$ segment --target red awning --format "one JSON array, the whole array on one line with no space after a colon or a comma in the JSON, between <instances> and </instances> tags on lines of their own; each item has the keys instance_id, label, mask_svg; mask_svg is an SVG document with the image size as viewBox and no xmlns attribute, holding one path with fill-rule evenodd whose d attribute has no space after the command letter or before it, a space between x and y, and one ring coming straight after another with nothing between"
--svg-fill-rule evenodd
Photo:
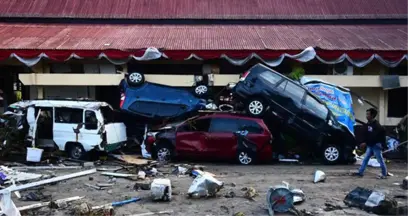
<instances>
[{"instance_id":1,"label":"red awning","mask_svg":"<svg viewBox=\"0 0 408 216\"><path fill-rule=\"evenodd\" d=\"M344 60L354 61L356 66L365 65L360 62L371 61L375 59L386 65L395 65L406 58L407 51L406 42L408 38L407 26L403 25L210 25L80 25L54 24L50 25L38 24L0 24L0 61L12 57L32 63L39 58L47 58L57 61L65 61L71 58L107 58L113 63L122 63L133 58L137 60L153 59L157 57L162 57L179 60L192 58L203 59L210 59L225 58L236 64L240 64L246 59L255 57L267 62L285 57L298 56L307 48L314 47L312 54L310 49L305 53L308 61L312 57L329 64ZM151 52L144 52L149 47L157 47L160 51L155 49ZM296 59L300 61L305 58Z\"/></svg>"}]
</instances>

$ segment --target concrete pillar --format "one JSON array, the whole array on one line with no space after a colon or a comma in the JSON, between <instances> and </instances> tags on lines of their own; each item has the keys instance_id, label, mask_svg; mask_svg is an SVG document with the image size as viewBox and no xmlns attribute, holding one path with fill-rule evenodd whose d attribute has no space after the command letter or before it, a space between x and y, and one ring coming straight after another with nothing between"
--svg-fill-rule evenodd
<instances>
[{"instance_id":1,"label":"concrete pillar","mask_svg":"<svg viewBox=\"0 0 408 216\"><path fill-rule=\"evenodd\" d=\"M35 73L50 73L50 65L44 62L45 61L40 61L35 65L31 67L32 71ZM36 97L30 97L32 98L43 99L44 97L44 87L42 86L35 86L37 91L36 92Z\"/></svg>"},{"instance_id":2,"label":"concrete pillar","mask_svg":"<svg viewBox=\"0 0 408 216\"><path fill-rule=\"evenodd\" d=\"M379 92L380 92L379 97L379 110L378 119L380 123L380 124L384 125L386 121L387 113L387 98L386 96L387 92L381 88ZM388 73L388 68L382 65L379 68L379 72L380 76L383 75L387 75Z\"/></svg>"}]
</instances>

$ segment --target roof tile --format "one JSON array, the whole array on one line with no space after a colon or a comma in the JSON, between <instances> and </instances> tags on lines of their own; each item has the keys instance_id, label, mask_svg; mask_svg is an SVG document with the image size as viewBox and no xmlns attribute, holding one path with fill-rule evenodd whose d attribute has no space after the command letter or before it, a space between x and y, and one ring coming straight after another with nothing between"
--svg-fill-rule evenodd
<instances>
[{"instance_id":1,"label":"roof tile","mask_svg":"<svg viewBox=\"0 0 408 216\"><path fill-rule=\"evenodd\" d=\"M154 47L170 50L291 50L302 50L310 46L328 50L407 50L408 32L408 27L404 25L103 25L55 24L51 25L39 24L16 24L0 23L0 49L41 49L64 50L100 50L109 49L132 50Z\"/></svg>"},{"instance_id":2,"label":"roof tile","mask_svg":"<svg viewBox=\"0 0 408 216\"><path fill-rule=\"evenodd\" d=\"M68 0L4 0L0 2L0 17L28 17L51 18L77 18L132 19L352 19L356 18L363 19L388 19L397 18L404 19L408 18L407 11L408 4L406 0Z\"/></svg>"}]
</instances>

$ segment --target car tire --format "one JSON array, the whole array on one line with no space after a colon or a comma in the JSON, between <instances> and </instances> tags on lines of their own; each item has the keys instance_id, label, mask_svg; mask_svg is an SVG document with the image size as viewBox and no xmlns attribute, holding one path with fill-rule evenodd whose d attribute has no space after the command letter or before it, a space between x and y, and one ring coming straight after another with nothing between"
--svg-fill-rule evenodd
<instances>
[{"instance_id":1,"label":"car tire","mask_svg":"<svg viewBox=\"0 0 408 216\"><path fill-rule=\"evenodd\" d=\"M128 75L127 80L129 84L129 85L133 86L137 86L141 85L145 82L145 78L143 73L137 72L132 72Z\"/></svg>"},{"instance_id":2,"label":"car tire","mask_svg":"<svg viewBox=\"0 0 408 216\"><path fill-rule=\"evenodd\" d=\"M247 103L246 108L246 112L250 115L254 117L260 117L264 115L266 108L266 104L263 102L264 101L258 98L254 98L256 99L252 99Z\"/></svg>"},{"instance_id":3,"label":"car tire","mask_svg":"<svg viewBox=\"0 0 408 216\"><path fill-rule=\"evenodd\" d=\"M86 153L82 145L78 143L76 144L72 144L68 149L68 156L73 159L77 160L82 159L85 157Z\"/></svg>"},{"instance_id":4,"label":"car tire","mask_svg":"<svg viewBox=\"0 0 408 216\"><path fill-rule=\"evenodd\" d=\"M164 143L159 143L155 148L155 159L160 162L169 162L172 160L173 156L173 149L172 149L170 144Z\"/></svg>"},{"instance_id":5,"label":"car tire","mask_svg":"<svg viewBox=\"0 0 408 216\"><path fill-rule=\"evenodd\" d=\"M339 164L342 160L343 157L341 149L336 145L330 144L326 145L325 145L322 150L322 154L323 162L326 164Z\"/></svg>"},{"instance_id":6,"label":"car tire","mask_svg":"<svg viewBox=\"0 0 408 216\"><path fill-rule=\"evenodd\" d=\"M200 84L194 87L194 94L196 97L201 98L205 97L208 93L208 86L203 84Z\"/></svg>"},{"instance_id":7,"label":"car tire","mask_svg":"<svg viewBox=\"0 0 408 216\"><path fill-rule=\"evenodd\" d=\"M252 151L244 149L240 150L239 149L237 153L237 157L236 159L239 164L244 165L251 165L255 163L255 155Z\"/></svg>"}]
</instances>

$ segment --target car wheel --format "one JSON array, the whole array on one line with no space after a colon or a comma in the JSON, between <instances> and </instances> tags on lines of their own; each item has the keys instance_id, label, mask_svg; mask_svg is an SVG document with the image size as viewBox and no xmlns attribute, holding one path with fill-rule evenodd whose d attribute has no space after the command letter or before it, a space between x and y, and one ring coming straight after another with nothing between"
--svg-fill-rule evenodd
<instances>
[{"instance_id":1,"label":"car wheel","mask_svg":"<svg viewBox=\"0 0 408 216\"><path fill-rule=\"evenodd\" d=\"M170 146L171 145L165 144L159 144L156 149L156 157L159 162L167 162L171 161L172 157L173 157L173 152Z\"/></svg>"},{"instance_id":2,"label":"car wheel","mask_svg":"<svg viewBox=\"0 0 408 216\"><path fill-rule=\"evenodd\" d=\"M133 86L137 86L143 84L145 80L145 78L143 74L138 72L131 72L127 78L129 84Z\"/></svg>"},{"instance_id":3,"label":"car wheel","mask_svg":"<svg viewBox=\"0 0 408 216\"><path fill-rule=\"evenodd\" d=\"M255 159L255 155L249 151L245 150L239 150L237 155L237 159L238 163L242 164L243 165L249 165L254 163Z\"/></svg>"},{"instance_id":4,"label":"car wheel","mask_svg":"<svg viewBox=\"0 0 408 216\"><path fill-rule=\"evenodd\" d=\"M247 112L252 116L257 117L259 117L263 115L265 111L266 107L264 102L262 100L258 99L253 99L251 100L250 100L246 107Z\"/></svg>"},{"instance_id":5,"label":"car wheel","mask_svg":"<svg viewBox=\"0 0 408 216\"><path fill-rule=\"evenodd\" d=\"M339 147L335 145L326 145L323 149L323 159L326 164L337 164L341 161L342 157L342 153Z\"/></svg>"},{"instance_id":6,"label":"car wheel","mask_svg":"<svg viewBox=\"0 0 408 216\"><path fill-rule=\"evenodd\" d=\"M75 144L71 146L70 145L68 152L69 157L73 159L77 159L75 160L81 159L85 157L86 153L84 149L81 144Z\"/></svg>"},{"instance_id":7,"label":"car wheel","mask_svg":"<svg viewBox=\"0 0 408 216\"><path fill-rule=\"evenodd\" d=\"M199 85L194 88L194 92L195 96L200 97L200 98L206 96L208 92L208 87L205 85Z\"/></svg>"}]
</instances>

